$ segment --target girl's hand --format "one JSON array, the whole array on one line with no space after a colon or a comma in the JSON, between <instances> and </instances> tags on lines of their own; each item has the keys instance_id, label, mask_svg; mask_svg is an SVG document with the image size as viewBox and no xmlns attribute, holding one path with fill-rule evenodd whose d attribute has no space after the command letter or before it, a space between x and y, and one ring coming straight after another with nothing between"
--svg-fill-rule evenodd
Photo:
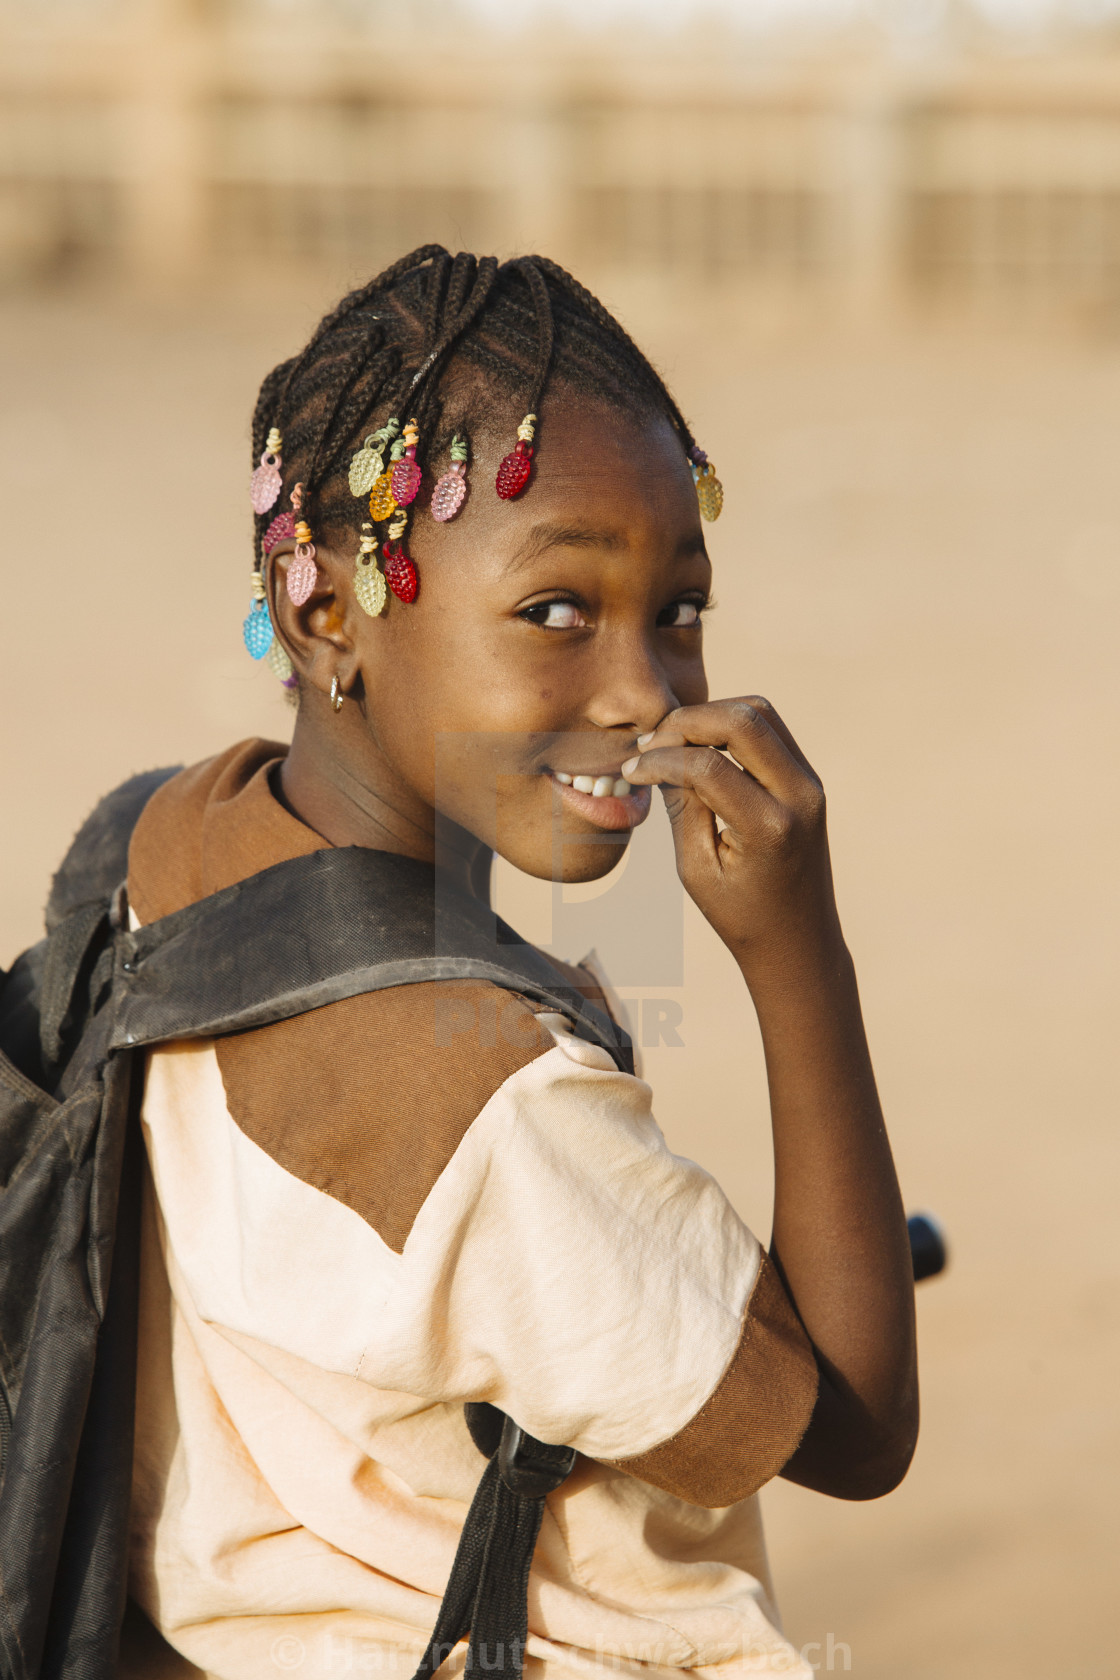
<instances>
[{"instance_id":1,"label":"girl's hand","mask_svg":"<svg viewBox=\"0 0 1120 1680\"><path fill-rule=\"evenodd\" d=\"M844 1498L876 1498L898 1484L912 1456L918 1419L912 1271L905 1220L863 1030L854 971L842 940L833 896L822 785L769 702L754 696L679 709L667 716L622 770L631 783L661 786L673 827L678 869L687 890L738 960L755 1000L766 1057L774 1137L775 1199L771 1252L815 1349L821 1382L816 1411L801 1444L782 1474L820 1491Z\"/></svg>"},{"instance_id":2,"label":"girl's hand","mask_svg":"<svg viewBox=\"0 0 1120 1680\"><path fill-rule=\"evenodd\" d=\"M689 893L750 978L777 958L804 955L806 942L817 950L838 948L841 938L833 893L822 785L774 708L763 697L753 696L676 709L649 735L639 737L640 754L622 765L622 774L634 785L660 785L672 825L678 872Z\"/></svg>"}]
</instances>

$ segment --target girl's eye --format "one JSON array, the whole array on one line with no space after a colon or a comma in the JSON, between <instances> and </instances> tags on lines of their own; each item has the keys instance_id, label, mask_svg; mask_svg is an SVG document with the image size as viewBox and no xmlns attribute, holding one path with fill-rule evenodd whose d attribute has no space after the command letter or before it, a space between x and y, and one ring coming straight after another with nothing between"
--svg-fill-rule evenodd
<instances>
[{"instance_id":1,"label":"girl's eye","mask_svg":"<svg viewBox=\"0 0 1120 1680\"><path fill-rule=\"evenodd\" d=\"M526 609L519 615L532 623L544 628L561 630L583 627L586 622L579 608L571 601L556 600L534 604Z\"/></svg>"},{"instance_id":2,"label":"girl's eye","mask_svg":"<svg viewBox=\"0 0 1120 1680\"><path fill-rule=\"evenodd\" d=\"M658 615L657 623L659 627L684 628L694 627L699 624L702 609L697 601L674 601Z\"/></svg>"}]
</instances>

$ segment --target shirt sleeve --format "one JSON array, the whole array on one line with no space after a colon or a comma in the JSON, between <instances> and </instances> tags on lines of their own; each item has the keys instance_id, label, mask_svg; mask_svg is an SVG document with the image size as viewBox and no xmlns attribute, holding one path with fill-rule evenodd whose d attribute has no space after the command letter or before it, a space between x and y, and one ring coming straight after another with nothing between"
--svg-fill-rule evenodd
<instances>
[{"instance_id":1,"label":"shirt sleeve","mask_svg":"<svg viewBox=\"0 0 1120 1680\"><path fill-rule=\"evenodd\" d=\"M617 1070L607 1053L576 1038L553 1016L554 1047L514 1073L487 1102L424 1200L403 1245L397 1277L357 1368L368 1382L446 1401L488 1400L541 1440L567 1444L696 1504L720 1507L745 1497L782 1468L803 1435L815 1402L818 1375L812 1349L772 1263L707 1171L669 1151L652 1115L649 1086Z\"/></svg>"}]
</instances>

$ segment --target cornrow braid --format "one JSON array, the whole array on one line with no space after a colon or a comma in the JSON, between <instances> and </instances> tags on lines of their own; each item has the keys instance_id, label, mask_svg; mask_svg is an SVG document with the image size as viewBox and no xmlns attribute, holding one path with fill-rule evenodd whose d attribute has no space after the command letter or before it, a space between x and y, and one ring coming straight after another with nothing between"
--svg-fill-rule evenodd
<instances>
[{"instance_id":1,"label":"cornrow braid","mask_svg":"<svg viewBox=\"0 0 1120 1680\"><path fill-rule=\"evenodd\" d=\"M517 260L516 265L524 277L535 309L539 340L539 346L527 410L534 413L540 405L552 360L555 336L555 324L552 305L547 286L537 259L528 257Z\"/></svg>"},{"instance_id":2,"label":"cornrow braid","mask_svg":"<svg viewBox=\"0 0 1120 1680\"><path fill-rule=\"evenodd\" d=\"M288 410L291 387L302 370L310 364L320 346L353 313L362 309L375 297L391 289L399 278L423 264L447 256L443 246L431 244L418 248L388 267L365 285L349 293L322 319L302 352L274 369L264 382L254 411L253 444L255 455L260 451L269 427L276 426L284 434L283 417ZM327 431L325 425L319 441L319 448ZM264 516L258 515L257 522L259 527ZM284 489L290 489L286 476Z\"/></svg>"},{"instance_id":3,"label":"cornrow braid","mask_svg":"<svg viewBox=\"0 0 1120 1680\"><path fill-rule=\"evenodd\" d=\"M631 359L634 366L653 382L690 455L695 446L695 440L687 423L660 374L622 326L596 297L566 270L550 259L539 257L534 259L543 273L552 279L580 304L599 325L613 336Z\"/></svg>"},{"instance_id":4,"label":"cornrow braid","mask_svg":"<svg viewBox=\"0 0 1120 1680\"><path fill-rule=\"evenodd\" d=\"M431 379L455 342L471 325L485 306L498 270L497 259L485 258L477 265L474 281L469 294L459 311L448 321L438 339L432 343L424 360L412 378L407 395L411 395L423 382Z\"/></svg>"},{"instance_id":5,"label":"cornrow braid","mask_svg":"<svg viewBox=\"0 0 1120 1680\"><path fill-rule=\"evenodd\" d=\"M698 455L690 428L659 373L604 305L559 265L541 256L524 256L504 263L431 244L414 250L344 298L322 319L305 348L266 376L255 408L252 429L254 464L273 425L282 433L282 496L300 481L316 536L355 540L365 509L350 496L343 463L369 433L393 418L415 418L419 429L418 459L429 464L448 444L452 431L497 434L527 411L537 413L551 383L623 410L664 416L673 427L689 460ZM256 543L273 516L272 510L257 518Z\"/></svg>"}]
</instances>

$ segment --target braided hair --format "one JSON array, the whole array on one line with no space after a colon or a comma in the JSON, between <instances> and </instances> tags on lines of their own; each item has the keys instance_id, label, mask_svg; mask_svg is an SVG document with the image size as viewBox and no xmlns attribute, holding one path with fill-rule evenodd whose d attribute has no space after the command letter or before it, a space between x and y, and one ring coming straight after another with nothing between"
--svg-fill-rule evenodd
<instances>
[{"instance_id":1,"label":"braided hair","mask_svg":"<svg viewBox=\"0 0 1120 1680\"><path fill-rule=\"evenodd\" d=\"M690 429L660 375L606 308L558 264L536 255L499 263L496 258L450 253L440 245L424 245L345 297L324 317L301 353L273 369L263 382L252 421L253 463L260 458L272 426L283 436L283 494L302 482L304 514L322 539L355 533L364 509L349 493L344 462L373 426L395 416L415 418L420 432L419 461L428 465L445 449L454 430L494 433L527 411L536 413L549 381L621 409L665 416L677 432L686 457L699 457ZM255 551L271 518L268 512L256 516Z\"/></svg>"}]
</instances>

